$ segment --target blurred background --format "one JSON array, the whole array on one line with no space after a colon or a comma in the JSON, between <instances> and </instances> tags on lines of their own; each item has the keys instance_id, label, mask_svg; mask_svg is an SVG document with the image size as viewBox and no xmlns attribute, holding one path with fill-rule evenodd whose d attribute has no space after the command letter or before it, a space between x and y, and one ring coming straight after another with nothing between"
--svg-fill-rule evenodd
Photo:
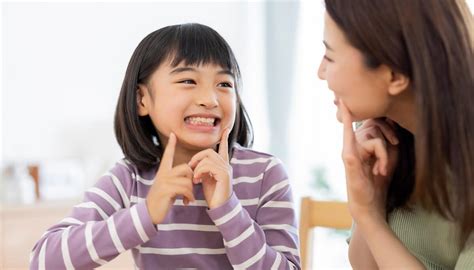
<instances>
[{"instance_id":1,"label":"blurred background","mask_svg":"<svg viewBox=\"0 0 474 270\"><path fill-rule=\"evenodd\" d=\"M139 3L102 1L77 3L60 1L47 2L1 2L1 9L1 143L1 176L0 183L2 215L1 220L2 238L1 255L14 245L19 251L25 248L15 241L7 242L7 228L15 225L24 214L21 209L40 210L46 214L63 207L61 214L82 198L82 193L123 156L113 134L113 118L116 102L127 65L133 51L141 40L152 31L167 25L194 22L205 24L217 30L228 42L233 49L241 68L244 86L242 92L243 101L250 115L255 131L254 149L274 154L286 163L297 207L302 196L311 196L318 199L346 200L344 173L340 159L342 127L336 120L332 94L324 83L317 78L317 69L324 52L322 38L324 7L321 0L288 1L191 1L148 1ZM313 249L315 269L348 269L346 237L349 233L318 229L314 236L318 238ZM27 252L14 258L4 255L2 261L10 260L12 265L28 258ZM48 227L53 224L39 216L36 222ZM42 233L31 235L29 250ZM468 0L472 10L473 0Z\"/></svg>"}]
</instances>

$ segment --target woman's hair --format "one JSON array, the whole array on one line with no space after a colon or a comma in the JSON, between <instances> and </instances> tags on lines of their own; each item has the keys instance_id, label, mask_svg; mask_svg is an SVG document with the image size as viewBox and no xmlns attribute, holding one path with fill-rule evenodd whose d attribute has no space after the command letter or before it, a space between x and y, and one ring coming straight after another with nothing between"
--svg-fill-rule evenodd
<instances>
[{"instance_id":1,"label":"woman's hair","mask_svg":"<svg viewBox=\"0 0 474 270\"><path fill-rule=\"evenodd\" d=\"M401 140L401 156L388 192L387 209L390 211L397 207L406 206L411 199L418 201L427 209L432 209L447 219L456 221L460 226L460 244L464 245L468 237L474 230L474 107L474 64L472 26L472 16L464 0L360 0L356 1L338 0L325 0L326 10L329 15L344 32L347 40L363 54L367 68L376 68L383 64L388 66L396 72L406 75L410 80L409 91L414 91L417 112L416 141L409 132L397 125L397 132Z\"/></svg>"},{"instance_id":2,"label":"woman's hair","mask_svg":"<svg viewBox=\"0 0 474 270\"><path fill-rule=\"evenodd\" d=\"M147 170L158 164L164 150L162 144L156 145L153 140L159 140L158 134L149 116L138 116L138 84L146 84L153 73L164 61L170 61L173 68L181 63L189 65L215 64L227 69L233 74L235 81L236 98L237 106L235 122L228 140L229 145L233 146L235 142L246 147L251 146L253 142L253 129L247 113L241 101L239 90L241 86L241 77L239 67L234 55L228 43L214 30L207 26L195 23L168 26L155 31L144 38L135 50L128 65L116 108L114 124L116 138L127 160L131 161L141 170ZM233 147L229 147L229 153L231 156Z\"/></svg>"}]
</instances>

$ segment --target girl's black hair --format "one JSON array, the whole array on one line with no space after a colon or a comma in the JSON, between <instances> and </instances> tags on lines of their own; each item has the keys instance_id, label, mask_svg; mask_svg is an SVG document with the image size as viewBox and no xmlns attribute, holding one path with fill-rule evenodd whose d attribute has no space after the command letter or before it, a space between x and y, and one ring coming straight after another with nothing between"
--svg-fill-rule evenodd
<instances>
[{"instance_id":1,"label":"girl's black hair","mask_svg":"<svg viewBox=\"0 0 474 270\"><path fill-rule=\"evenodd\" d=\"M164 150L162 145L157 146L153 140L159 140L157 132L149 116L138 116L138 84L147 84L152 74L163 62L171 60L171 65L174 67L182 63L186 65L195 65L216 64L229 71L234 75L237 105L235 122L229 137L228 143L232 147L236 143L249 148L253 143L253 129L248 115L241 101L239 93L241 86L241 76L239 66L229 45L214 29L201 24L191 23L185 24L168 26L157 30L151 33L143 39L135 50L128 65L115 112L114 126L116 138L127 160L131 161L141 170L150 169L158 164ZM233 148L229 146L229 154L231 157Z\"/></svg>"}]
</instances>

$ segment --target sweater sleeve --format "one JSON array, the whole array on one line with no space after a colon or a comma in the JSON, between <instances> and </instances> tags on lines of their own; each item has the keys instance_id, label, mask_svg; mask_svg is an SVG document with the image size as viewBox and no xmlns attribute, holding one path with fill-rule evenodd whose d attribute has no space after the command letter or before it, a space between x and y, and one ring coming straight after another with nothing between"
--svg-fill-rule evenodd
<instances>
[{"instance_id":1,"label":"sweater sleeve","mask_svg":"<svg viewBox=\"0 0 474 270\"><path fill-rule=\"evenodd\" d=\"M262 189L255 221L242 206L235 194L223 205L217 208L208 210L208 214L223 235L227 256L234 269L300 269L300 260L298 246L298 238L296 226L296 220L291 191L287 175L280 161L272 159L265 171L262 184Z\"/></svg>"},{"instance_id":2,"label":"sweater sleeve","mask_svg":"<svg viewBox=\"0 0 474 270\"><path fill-rule=\"evenodd\" d=\"M86 191L83 202L74 207L71 214L47 230L35 245L30 256L30 269L91 269L105 264L123 252L129 249L146 242L158 232L154 226L148 213L146 202L140 202L131 206L130 197L126 191L127 181L130 176L124 167L120 174L109 173L101 178L95 186Z\"/></svg>"}]
</instances>

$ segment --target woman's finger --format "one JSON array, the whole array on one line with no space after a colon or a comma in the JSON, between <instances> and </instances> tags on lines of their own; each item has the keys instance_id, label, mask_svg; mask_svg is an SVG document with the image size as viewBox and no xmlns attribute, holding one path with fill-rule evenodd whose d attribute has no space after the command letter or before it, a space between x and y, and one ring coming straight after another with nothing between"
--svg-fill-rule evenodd
<instances>
[{"instance_id":1,"label":"woman's finger","mask_svg":"<svg viewBox=\"0 0 474 270\"><path fill-rule=\"evenodd\" d=\"M351 179L357 176L359 172L361 163L358 157L356 147L356 141L355 136L352 125L352 117L348 109L345 105L341 99L339 105L340 110L343 124L343 145L342 158L344 163L346 178Z\"/></svg>"},{"instance_id":2,"label":"woman's finger","mask_svg":"<svg viewBox=\"0 0 474 270\"><path fill-rule=\"evenodd\" d=\"M355 136L352 125L352 117L348 109L342 100L340 100L340 104L339 106L340 108L343 125L343 151L351 151L354 149L355 145Z\"/></svg>"},{"instance_id":3,"label":"woman's finger","mask_svg":"<svg viewBox=\"0 0 474 270\"><path fill-rule=\"evenodd\" d=\"M387 171L388 157L386 146L384 144L383 139L379 138L374 138L374 139L363 142L360 144L364 151L374 155L376 159L377 167L374 171L383 175L386 175Z\"/></svg>"},{"instance_id":4,"label":"woman's finger","mask_svg":"<svg viewBox=\"0 0 474 270\"><path fill-rule=\"evenodd\" d=\"M395 131L393 126L388 122L384 120L380 119L367 119L358 130L362 131L366 129L370 129L371 128L376 127L380 130L382 135L393 145L397 145L399 142Z\"/></svg>"}]
</instances>

